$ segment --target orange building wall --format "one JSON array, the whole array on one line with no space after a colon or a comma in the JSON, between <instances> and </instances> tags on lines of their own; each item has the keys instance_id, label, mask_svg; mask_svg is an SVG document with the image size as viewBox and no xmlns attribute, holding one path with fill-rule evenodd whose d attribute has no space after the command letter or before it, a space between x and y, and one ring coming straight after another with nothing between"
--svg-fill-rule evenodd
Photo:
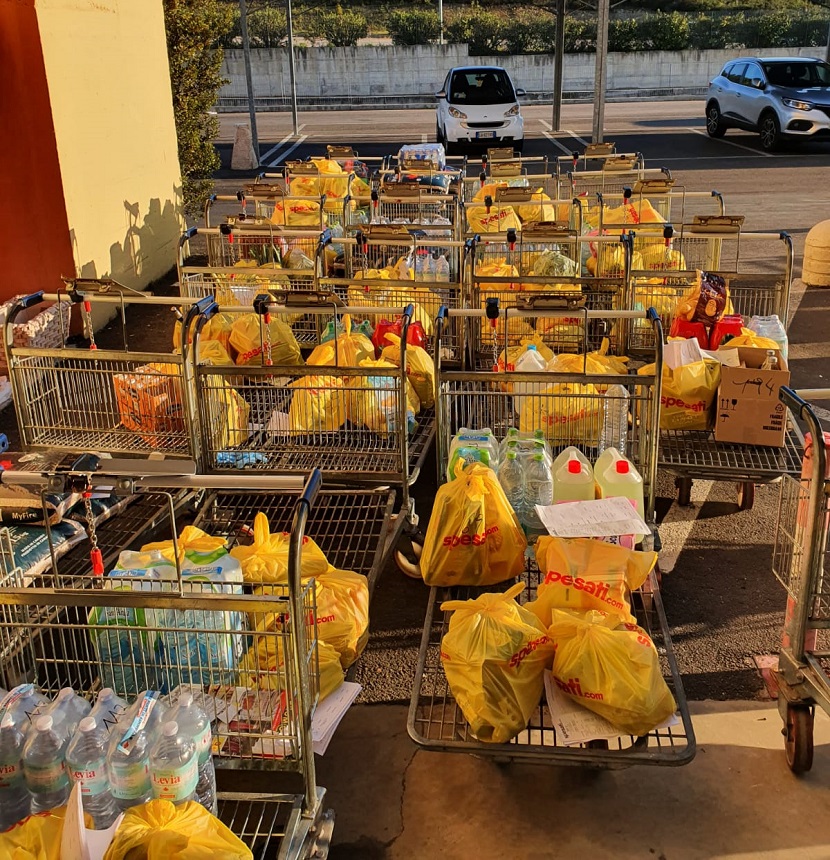
<instances>
[{"instance_id":1,"label":"orange building wall","mask_svg":"<svg viewBox=\"0 0 830 860\"><path fill-rule=\"evenodd\" d=\"M60 286L60 276L75 276L75 265L71 243L50 102L34 0L0 0L0 55L3 67L3 94L0 100L0 300L41 289L52 292Z\"/></svg>"}]
</instances>

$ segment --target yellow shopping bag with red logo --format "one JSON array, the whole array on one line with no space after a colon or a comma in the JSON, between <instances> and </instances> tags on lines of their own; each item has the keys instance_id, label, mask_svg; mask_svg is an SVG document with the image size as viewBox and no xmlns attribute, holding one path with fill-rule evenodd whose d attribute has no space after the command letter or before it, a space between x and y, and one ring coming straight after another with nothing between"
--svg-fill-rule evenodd
<instances>
[{"instance_id":1,"label":"yellow shopping bag with red logo","mask_svg":"<svg viewBox=\"0 0 830 860\"><path fill-rule=\"evenodd\" d=\"M470 230L475 233L485 233L504 232L511 229L520 231L522 226L520 219L512 206L495 203L491 206L482 205L470 206L467 210L467 216Z\"/></svg>"},{"instance_id":2,"label":"yellow shopping bag with red logo","mask_svg":"<svg viewBox=\"0 0 830 860\"><path fill-rule=\"evenodd\" d=\"M444 602L441 609L453 612L448 629L441 642L441 660L449 687L475 738L488 743L506 743L525 729L532 714L539 705L543 688L543 673L551 664L555 650L541 622L513 599L526 587L518 583L503 593L486 593L473 600Z\"/></svg>"},{"instance_id":3,"label":"yellow shopping bag with red logo","mask_svg":"<svg viewBox=\"0 0 830 860\"><path fill-rule=\"evenodd\" d=\"M441 486L437 492L421 556L420 567L425 583L431 586L473 585L480 586L498 583L515 577L524 570L524 551L527 546L525 536L494 472L477 462L464 467L460 462L454 480Z\"/></svg>"},{"instance_id":4,"label":"yellow shopping bag with red logo","mask_svg":"<svg viewBox=\"0 0 830 860\"><path fill-rule=\"evenodd\" d=\"M522 399L519 417L519 430L531 434L540 429L551 443L557 445L573 445L585 447L595 447L598 442L603 420L602 395L594 385L578 383L554 383L543 388L541 392L529 394Z\"/></svg>"},{"instance_id":5,"label":"yellow shopping bag with red logo","mask_svg":"<svg viewBox=\"0 0 830 860\"><path fill-rule=\"evenodd\" d=\"M295 198L277 199L270 220L273 225L296 227L313 227L322 229L327 223L327 217L318 200Z\"/></svg>"},{"instance_id":6,"label":"yellow shopping bag with red logo","mask_svg":"<svg viewBox=\"0 0 830 860\"><path fill-rule=\"evenodd\" d=\"M631 624L636 620L631 612L630 593L642 585L656 564L657 556L656 552L640 552L590 538L565 539L546 535L538 539L535 550L541 578L536 599L527 606L546 626L550 625L552 610L576 610L582 612L598 610Z\"/></svg>"},{"instance_id":7,"label":"yellow shopping bag with red logo","mask_svg":"<svg viewBox=\"0 0 830 860\"><path fill-rule=\"evenodd\" d=\"M658 654L648 634L634 623L612 628L608 619L595 616L584 618L554 610L548 633L556 648L552 673L554 682L561 691L588 709L604 717L621 732L637 736L645 735L673 715L676 710L676 703L662 675Z\"/></svg>"},{"instance_id":8,"label":"yellow shopping bag with red logo","mask_svg":"<svg viewBox=\"0 0 830 860\"><path fill-rule=\"evenodd\" d=\"M721 376L721 364L716 360L705 358L698 361L672 369L664 365L663 370L660 417L660 428L667 430L710 430L714 422L713 407L715 403ZM639 375L653 375L655 370L655 364L650 364L639 369Z\"/></svg>"}]
</instances>

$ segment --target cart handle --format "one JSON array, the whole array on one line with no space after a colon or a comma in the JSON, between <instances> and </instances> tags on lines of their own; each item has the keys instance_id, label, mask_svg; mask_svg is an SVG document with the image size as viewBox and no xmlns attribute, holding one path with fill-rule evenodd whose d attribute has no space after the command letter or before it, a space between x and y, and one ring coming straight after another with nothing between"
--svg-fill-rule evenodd
<instances>
[{"instance_id":1,"label":"cart handle","mask_svg":"<svg viewBox=\"0 0 830 860\"><path fill-rule=\"evenodd\" d=\"M42 290L22 297L17 301L18 310L27 309L42 303L45 299L45 294Z\"/></svg>"},{"instance_id":2,"label":"cart handle","mask_svg":"<svg viewBox=\"0 0 830 860\"><path fill-rule=\"evenodd\" d=\"M311 472L305 484L299 501L310 508L313 504L322 486L323 476L320 469L314 468Z\"/></svg>"},{"instance_id":3,"label":"cart handle","mask_svg":"<svg viewBox=\"0 0 830 860\"><path fill-rule=\"evenodd\" d=\"M800 417L808 420L813 419L810 423L815 422L816 426L820 428L820 423L813 413L813 409L808 400L817 400L830 399L830 388L818 389L800 389L796 390L781 385L779 398L786 406ZM809 412L810 416L803 413L805 409Z\"/></svg>"}]
</instances>

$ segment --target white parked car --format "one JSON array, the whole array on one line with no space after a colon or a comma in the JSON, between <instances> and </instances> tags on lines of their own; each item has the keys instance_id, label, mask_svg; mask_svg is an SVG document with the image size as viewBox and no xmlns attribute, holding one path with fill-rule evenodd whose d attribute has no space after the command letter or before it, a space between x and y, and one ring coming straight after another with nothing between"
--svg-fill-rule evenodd
<instances>
[{"instance_id":1,"label":"white parked car","mask_svg":"<svg viewBox=\"0 0 830 860\"><path fill-rule=\"evenodd\" d=\"M512 145L515 150L522 152L524 140L524 129L518 98L527 95L523 89L516 89L506 71L502 67L487 66L456 67L449 71L442 89L435 94L438 101L436 110L437 140L444 144L448 154L463 144Z\"/></svg>"}]
</instances>

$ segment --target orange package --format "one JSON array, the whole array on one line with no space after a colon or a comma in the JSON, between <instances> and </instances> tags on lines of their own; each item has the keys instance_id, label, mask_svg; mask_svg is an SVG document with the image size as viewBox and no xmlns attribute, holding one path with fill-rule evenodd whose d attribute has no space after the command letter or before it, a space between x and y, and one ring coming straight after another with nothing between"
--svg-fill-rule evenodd
<instances>
[{"instance_id":1,"label":"orange package","mask_svg":"<svg viewBox=\"0 0 830 860\"><path fill-rule=\"evenodd\" d=\"M113 385L121 422L125 428L138 434L146 443L154 448L169 447L172 436L180 437L185 431L185 422L183 402L178 364L148 364L137 368L131 373L118 374L113 377Z\"/></svg>"}]
</instances>

